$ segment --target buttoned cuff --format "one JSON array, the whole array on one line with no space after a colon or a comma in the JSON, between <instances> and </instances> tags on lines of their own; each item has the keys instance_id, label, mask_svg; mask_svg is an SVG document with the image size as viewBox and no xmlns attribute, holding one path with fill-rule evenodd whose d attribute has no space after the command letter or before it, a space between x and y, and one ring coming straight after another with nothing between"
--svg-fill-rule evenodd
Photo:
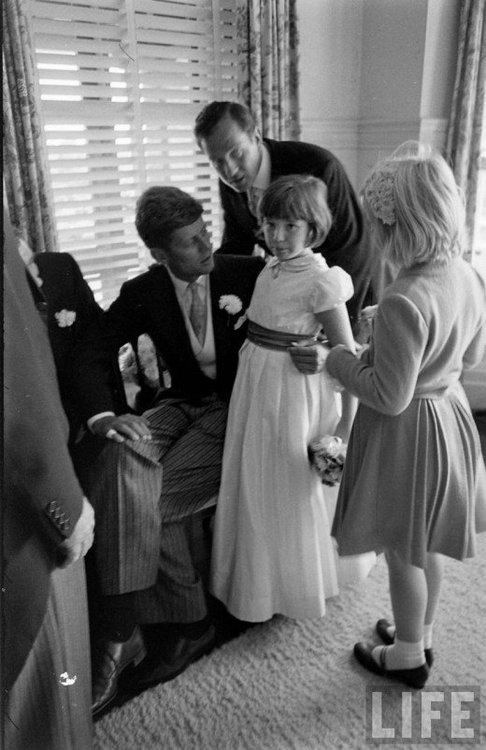
<instances>
[{"instance_id":1,"label":"buttoned cuff","mask_svg":"<svg viewBox=\"0 0 486 750\"><path fill-rule=\"evenodd\" d=\"M67 538L72 534L73 524L70 515L63 510L61 505L57 501L53 500L48 503L44 508L44 512L52 524L63 538Z\"/></svg>"}]
</instances>

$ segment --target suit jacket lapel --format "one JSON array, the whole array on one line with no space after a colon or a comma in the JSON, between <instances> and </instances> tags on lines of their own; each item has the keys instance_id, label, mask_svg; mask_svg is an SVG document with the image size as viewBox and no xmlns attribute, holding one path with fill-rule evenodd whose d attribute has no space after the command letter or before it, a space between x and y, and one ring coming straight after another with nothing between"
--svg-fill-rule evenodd
<instances>
[{"instance_id":1,"label":"suit jacket lapel","mask_svg":"<svg viewBox=\"0 0 486 750\"><path fill-rule=\"evenodd\" d=\"M27 267L25 267L25 273L28 285L30 290L36 307L44 324L48 327L48 301L45 294L35 281Z\"/></svg>"},{"instance_id":2,"label":"suit jacket lapel","mask_svg":"<svg viewBox=\"0 0 486 750\"><path fill-rule=\"evenodd\" d=\"M229 358L227 356L230 345L230 335L231 329L227 324L229 320L225 320L227 313L221 310L219 306L219 300L222 295L229 292L224 287L225 280L218 265L218 259L215 255L215 267L210 276L210 287L211 305L216 356L216 366L218 375L218 379L220 379L225 369L225 364Z\"/></svg>"},{"instance_id":3,"label":"suit jacket lapel","mask_svg":"<svg viewBox=\"0 0 486 750\"><path fill-rule=\"evenodd\" d=\"M271 174L271 182L282 175L278 155L276 152L278 148L278 142L271 139L266 139L265 137L264 142L268 150L270 156Z\"/></svg>"},{"instance_id":4,"label":"suit jacket lapel","mask_svg":"<svg viewBox=\"0 0 486 750\"><path fill-rule=\"evenodd\" d=\"M152 291L149 304L154 322L154 328L159 332L165 346L176 353L176 359L187 363L187 367L192 362L197 368L197 363L193 353L182 312L171 280L164 266L154 268Z\"/></svg>"}]
</instances>

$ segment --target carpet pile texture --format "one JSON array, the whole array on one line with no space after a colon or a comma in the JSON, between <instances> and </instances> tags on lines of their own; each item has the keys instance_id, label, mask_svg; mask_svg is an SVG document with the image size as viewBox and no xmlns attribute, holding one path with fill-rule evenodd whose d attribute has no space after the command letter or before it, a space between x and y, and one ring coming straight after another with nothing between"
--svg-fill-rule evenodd
<instances>
[{"instance_id":1,"label":"carpet pile texture","mask_svg":"<svg viewBox=\"0 0 486 750\"><path fill-rule=\"evenodd\" d=\"M358 640L378 640L372 632L378 617L391 617L386 566L381 557L366 582L359 587L344 589L340 596L328 601L328 610L325 618L298 622L277 616L267 623L255 626L202 659L172 681L149 690L108 714L96 724L95 749L100 750L142 750L154 748L169 750L347 750L369 747L420 748L420 692L412 692L412 739L402 739L402 691L411 692L405 687L368 673L353 659L352 646ZM486 687L486 537L478 537L477 557L462 564L448 559L440 609L434 631L435 662L427 687L449 694L452 686ZM395 739L367 742L367 735L371 730L370 718L366 711L367 687L372 685L381 694L382 708L380 727L395 728ZM432 739L425 746L429 748L459 748L465 745L452 740L447 721L435 721ZM486 705L482 699L482 729L474 737L480 746L486 747ZM434 704L435 709L447 710L441 704ZM471 704L462 704L465 711Z\"/></svg>"}]
</instances>

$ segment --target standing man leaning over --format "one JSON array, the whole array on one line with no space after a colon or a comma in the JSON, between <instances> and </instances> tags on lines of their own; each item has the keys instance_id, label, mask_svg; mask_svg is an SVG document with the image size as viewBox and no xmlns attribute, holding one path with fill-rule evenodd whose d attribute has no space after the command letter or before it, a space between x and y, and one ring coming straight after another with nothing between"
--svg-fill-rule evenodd
<instances>
[{"instance_id":1,"label":"standing man leaning over","mask_svg":"<svg viewBox=\"0 0 486 750\"><path fill-rule=\"evenodd\" d=\"M282 175L293 174L310 174L324 180L328 191L328 202L333 218L331 230L322 245L314 250L323 255L329 266L338 265L351 275L355 292L348 304L348 311L354 329L361 307L371 303L370 277L371 271L371 259L366 240L362 214L355 194L342 165L334 155L325 149L311 144L291 141L279 142L261 136L251 112L239 103L227 101L214 101L205 107L197 117L194 131L197 142L217 171L220 179L220 191L225 223L225 229L219 253L252 254L255 243L267 250L263 237L259 232L256 216L256 205L263 192L273 180Z\"/></svg>"},{"instance_id":2,"label":"standing man leaning over","mask_svg":"<svg viewBox=\"0 0 486 750\"><path fill-rule=\"evenodd\" d=\"M145 273L123 284L119 296L105 314L102 332L87 339L79 352L78 387L89 427L104 444L95 467L91 495L97 514L95 557L101 597L99 607L105 615L104 636L94 662L94 712L98 713L113 701L121 671L144 655L139 625L143 626L147 655L135 672L133 688L142 689L175 676L213 644L215 631L208 619L204 590L191 558L184 522L193 514L214 504L219 485L228 403L237 367L238 351L245 338L246 325L234 329L240 313L234 316L220 306L222 295L234 295L241 305L241 314L248 306L256 279L264 264L261 259L226 255L214 257L199 201L175 187L150 187L137 201L136 228L157 263ZM141 333L149 334L171 375L171 388L163 392L157 404L141 416L116 413L109 382L112 357L122 344L137 339Z\"/></svg>"}]
</instances>

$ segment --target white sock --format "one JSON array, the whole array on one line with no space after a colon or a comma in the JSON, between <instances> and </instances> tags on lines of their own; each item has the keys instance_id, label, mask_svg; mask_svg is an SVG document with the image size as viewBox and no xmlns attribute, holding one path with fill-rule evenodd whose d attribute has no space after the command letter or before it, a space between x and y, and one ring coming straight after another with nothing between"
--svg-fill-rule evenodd
<instances>
[{"instance_id":1,"label":"white sock","mask_svg":"<svg viewBox=\"0 0 486 750\"><path fill-rule=\"evenodd\" d=\"M424 625L424 649L428 649L432 648L432 639L433 621L432 623Z\"/></svg>"},{"instance_id":2,"label":"white sock","mask_svg":"<svg viewBox=\"0 0 486 750\"><path fill-rule=\"evenodd\" d=\"M385 665L388 670L406 669L412 669L420 666L425 663L424 652L424 642L422 638L417 642L408 642L395 639L394 644L389 646L379 646L373 649L372 655L376 662L380 664L381 649L385 649Z\"/></svg>"},{"instance_id":3,"label":"white sock","mask_svg":"<svg viewBox=\"0 0 486 750\"><path fill-rule=\"evenodd\" d=\"M424 625L424 649L428 649L432 648L432 641L433 621L432 623ZM386 631L390 637L394 639L396 634L396 625L392 624L386 628Z\"/></svg>"}]
</instances>

